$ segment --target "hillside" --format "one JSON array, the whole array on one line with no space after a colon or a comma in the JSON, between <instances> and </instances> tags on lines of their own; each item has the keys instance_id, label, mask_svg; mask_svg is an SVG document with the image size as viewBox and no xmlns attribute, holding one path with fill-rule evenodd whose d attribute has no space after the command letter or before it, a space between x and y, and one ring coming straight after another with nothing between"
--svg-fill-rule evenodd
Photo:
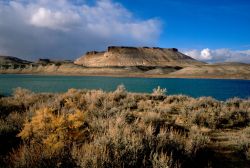
<instances>
[{"instance_id":1,"label":"hillside","mask_svg":"<svg viewBox=\"0 0 250 168\"><path fill-rule=\"evenodd\" d=\"M109 49L104 52L98 52L96 51L88 52L83 56L77 59L74 63L78 65L82 65L88 67L94 67L127 66L158 66L162 67L167 66L182 66L199 65L203 65L204 63L196 60L188 56L183 54L174 48L166 49L168 48L156 48L142 47L138 48L134 47L118 47L112 46L107 48Z\"/></svg>"},{"instance_id":2,"label":"hillside","mask_svg":"<svg viewBox=\"0 0 250 168\"><path fill-rule=\"evenodd\" d=\"M26 61L15 57L5 56L0 56L0 74L39 74L68 75L91 76L105 76L128 77L146 77L173 78L210 78L233 79L250 79L250 64L230 62L211 64L207 64L196 60L177 51L177 49L150 48L120 47L109 47L107 52L97 52L95 51L86 53L86 55L76 60L74 63L69 60L60 60L40 59L35 62Z\"/></svg>"},{"instance_id":3,"label":"hillside","mask_svg":"<svg viewBox=\"0 0 250 168\"><path fill-rule=\"evenodd\" d=\"M178 71L176 71L169 73L170 76L177 77L197 77L208 78L206 77L213 78L219 78L224 76L224 78L234 78L249 79L250 73L250 64L238 63L219 63L215 64L208 64L200 66L192 66L184 68Z\"/></svg>"},{"instance_id":4,"label":"hillside","mask_svg":"<svg viewBox=\"0 0 250 168\"><path fill-rule=\"evenodd\" d=\"M31 63L31 62L24 60L14 57L10 56L1 56L0 54L0 65L6 65L21 64L27 64Z\"/></svg>"}]
</instances>

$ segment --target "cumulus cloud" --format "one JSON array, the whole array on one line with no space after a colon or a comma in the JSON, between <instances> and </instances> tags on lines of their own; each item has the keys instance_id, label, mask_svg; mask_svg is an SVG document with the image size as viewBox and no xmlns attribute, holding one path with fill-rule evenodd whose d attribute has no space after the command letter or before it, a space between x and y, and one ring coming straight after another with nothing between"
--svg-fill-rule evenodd
<instances>
[{"instance_id":1,"label":"cumulus cloud","mask_svg":"<svg viewBox=\"0 0 250 168\"><path fill-rule=\"evenodd\" d=\"M211 53L210 49L206 48L207 49L203 49L201 52L201 58L204 60L208 60L212 59Z\"/></svg>"},{"instance_id":2,"label":"cumulus cloud","mask_svg":"<svg viewBox=\"0 0 250 168\"><path fill-rule=\"evenodd\" d=\"M198 50L194 49L192 50L184 51L185 54L199 60L212 63L217 62L237 62L250 63L250 50L232 50L224 48L212 50L207 48L206 49Z\"/></svg>"},{"instance_id":3,"label":"cumulus cloud","mask_svg":"<svg viewBox=\"0 0 250 168\"><path fill-rule=\"evenodd\" d=\"M0 3L0 14L1 18L0 25L0 53L5 54L12 55L27 59L36 59L39 57L48 57L66 59L73 59L79 56L88 50L97 50L104 49L109 45L155 45L161 32L161 21L155 18L141 19L135 18L133 14L121 4L110 0L98 0L92 5L87 4L85 0L78 4L78 1L66 0L7 0Z\"/></svg>"},{"instance_id":4,"label":"cumulus cloud","mask_svg":"<svg viewBox=\"0 0 250 168\"><path fill-rule=\"evenodd\" d=\"M53 29L63 30L67 30L70 29L66 26L76 23L80 20L80 16L70 11L65 13L58 11L53 12L52 10L41 7L32 15L30 22L33 25L39 27L45 27Z\"/></svg>"}]
</instances>

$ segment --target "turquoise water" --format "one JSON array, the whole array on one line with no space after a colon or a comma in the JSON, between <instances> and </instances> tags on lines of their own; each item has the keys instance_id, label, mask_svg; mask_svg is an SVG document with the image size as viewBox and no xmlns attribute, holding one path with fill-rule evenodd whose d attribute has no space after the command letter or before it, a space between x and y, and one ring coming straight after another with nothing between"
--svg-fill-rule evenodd
<instances>
[{"instance_id":1,"label":"turquoise water","mask_svg":"<svg viewBox=\"0 0 250 168\"><path fill-rule=\"evenodd\" d=\"M146 78L125 78L103 77L91 77L69 76L50 76L28 75L0 75L0 95L10 95L15 87L19 87L26 88L31 90L35 92L65 92L70 88L85 89L102 89L106 91L112 91L116 89L117 85L124 84L128 91L135 92L144 92L151 93L153 89L159 86L166 88L169 94L183 94L195 97L207 96L211 96L219 100L224 100L235 97L246 98L250 97L250 80L229 80L207 79L186 79Z\"/></svg>"}]
</instances>

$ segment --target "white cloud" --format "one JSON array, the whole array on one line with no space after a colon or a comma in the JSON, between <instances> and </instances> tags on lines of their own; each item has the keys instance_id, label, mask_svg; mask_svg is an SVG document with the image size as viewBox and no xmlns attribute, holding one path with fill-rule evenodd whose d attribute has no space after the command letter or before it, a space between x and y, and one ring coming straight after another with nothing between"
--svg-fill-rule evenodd
<instances>
[{"instance_id":1,"label":"white cloud","mask_svg":"<svg viewBox=\"0 0 250 168\"><path fill-rule=\"evenodd\" d=\"M207 49L199 50L194 49L192 50L184 51L185 54L194 58L198 60L207 61L211 60L212 59L211 50L209 48L205 48Z\"/></svg>"},{"instance_id":2,"label":"white cloud","mask_svg":"<svg viewBox=\"0 0 250 168\"><path fill-rule=\"evenodd\" d=\"M126 9L118 3L111 3L107 0L101 0L103 1L98 1L96 6L91 7L86 5L83 6L82 11L83 17L87 24L86 24L88 31L94 32L104 37L111 36L115 34L120 37L127 38L133 38L136 40L146 42L153 39L156 39L160 32L160 21L155 19L144 20L142 21L137 21L133 20L132 14Z\"/></svg>"},{"instance_id":3,"label":"white cloud","mask_svg":"<svg viewBox=\"0 0 250 168\"><path fill-rule=\"evenodd\" d=\"M212 58L210 49L206 48L205 50L204 48L201 52L201 58L204 60L211 60Z\"/></svg>"},{"instance_id":4,"label":"white cloud","mask_svg":"<svg viewBox=\"0 0 250 168\"><path fill-rule=\"evenodd\" d=\"M197 49L192 50L184 51L185 54L190 56L198 60L205 61L213 63L214 62L241 62L250 63L250 50L232 50L224 48L212 50L207 48L206 49L200 50L195 50Z\"/></svg>"},{"instance_id":5,"label":"white cloud","mask_svg":"<svg viewBox=\"0 0 250 168\"><path fill-rule=\"evenodd\" d=\"M20 56L27 59L36 59L39 57L48 57L70 59L76 58L88 50L94 50L104 49L109 45L155 45L161 32L161 21L154 18L150 18L145 20L135 18L131 12L119 3L114 2L110 0L97 0L94 5L88 5L85 1L74 3L77 1L65 0L12 0L4 3L0 3L0 14L1 18L0 27L0 48L6 50L9 55Z\"/></svg>"},{"instance_id":6,"label":"white cloud","mask_svg":"<svg viewBox=\"0 0 250 168\"><path fill-rule=\"evenodd\" d=\"M79 21L80 17L76 14L71 12L72 11L67 12L63 12L57 11L53 12L52 10L41 7L37 10L36 14L35 12L31 18L30 23L34 25L34 26L51 28L52 29L66 30L68 29L67 26Z\"/></svg>"}]
</instances>

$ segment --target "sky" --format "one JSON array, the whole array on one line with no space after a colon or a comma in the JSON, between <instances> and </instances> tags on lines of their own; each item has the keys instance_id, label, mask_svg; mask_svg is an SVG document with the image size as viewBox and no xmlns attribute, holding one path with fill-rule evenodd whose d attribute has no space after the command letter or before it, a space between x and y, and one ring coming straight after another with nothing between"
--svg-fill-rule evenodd
<instances>
[{"instance_id":1,"label":"sky","mask_svg":"<svg viewBox=\"0 0 250 168\"><path fill-rule=\"evenodd\" d=\"M132 0L35 0L0 0L0 55L10 55L29 60L36 60L40 58L63 59L75 59L83 55L86 51L95 50L99 51L104 50L111 45L136 46L154 46L166 48L177 48L184 53L198 60L209 62L241 62L250 63L250 1L246 0Z\"/></svg>"}]
</instances>

